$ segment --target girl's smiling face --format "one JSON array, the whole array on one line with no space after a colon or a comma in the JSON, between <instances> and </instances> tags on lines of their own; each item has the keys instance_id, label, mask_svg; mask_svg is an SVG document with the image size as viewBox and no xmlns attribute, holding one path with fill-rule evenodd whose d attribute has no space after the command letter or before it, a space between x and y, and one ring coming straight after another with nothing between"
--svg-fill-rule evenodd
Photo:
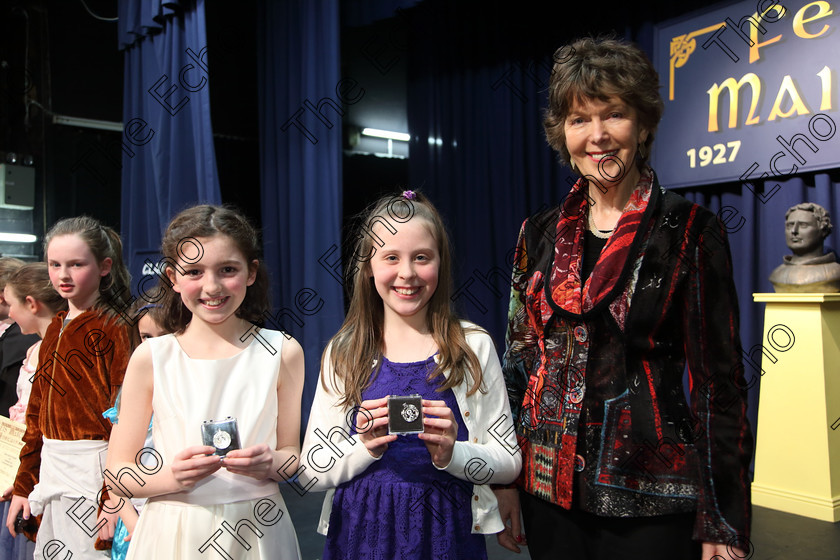
<instances>
[{"instance_id":1,"label":"girl's smiling face","mask_svg":"<svg viewBox=\"0 0 840 560\"><path fill-rule=\"evenodd\" d=\"M198 247L183 244L185 254L179 255L178 263L185 273L167 267L167 275L173 283L173 290L180 294L183 303L192 313L194 317L211 324L220 324L233 316L244 300L248 286L254 284L258 264L256 260L249 264L233 240L228 236L220 234L209 237L197 238ZM198 260L190 260L194 255Z\"/></svg>"},{"instance_id":2,"label":"girl's smiling face","mask_svg":"<svg viewBox=\"0 0 840 560\"><path fill-rule=\"evenodd\" d=\"M430 231L430 226L422 218L414 218L405 223L396 224L397 233L393 234L381 225L374 226L374 232L385 242L383 247L376 247L376 252L370 260L371 272L377 292L383 301L386 321L390 318L407 318L420 317L425 321L428 303L437 289L440 263L440 259L436 241Z\"/></svg>"},{"instance_id":3,"label":"girl's smiling face","mask_svg":"<svg viewBox=\"0 0 840 560\"><path fill-rule=\"evenodd\" d=\"M110 272L112 260L106 257L101 263L97 262L89 247L81 237L76 234L67 234L54 237L49 243L47 250L47 260L51 282L56 291L73 307L79 310L86 310L93 306L99 294L100 280Z\"/></svg>"}]
</instances>

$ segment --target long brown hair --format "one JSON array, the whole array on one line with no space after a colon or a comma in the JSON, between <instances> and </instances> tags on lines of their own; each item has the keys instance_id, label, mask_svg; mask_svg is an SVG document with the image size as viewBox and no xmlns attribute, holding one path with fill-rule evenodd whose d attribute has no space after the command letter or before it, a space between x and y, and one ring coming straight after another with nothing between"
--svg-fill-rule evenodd
<instances>
[{"instance_id":1,"label":"long brown hair","mask_svg":"<svg viewBox=\"0 0 840 560\"><path fill-rule=\"evenodd\" d=\"M120 311L128 306L128 300L130 296L130 274L124 263L122 255L122 244L120 236L112 228L103 225L97 220L88 216L80 216L60 220L49 230L44 240L44 253L46 258L49 244L55 237L73 234L78 235L90 249L99 266L108 257L112 262L110 272L100 279L99 295L92 308L110 318L121 317Z\"/></svg>"},{"instance_id":2,"label":"long brown hair","mask_svg":"<svg viewBox=\"0 0 840 560\"><path fill-rule=\"evenodd\" d=\"M471 379L469 394L481 389L482 375L480 362L466 341L467 331L478 331L478 327L464 329L451 306L452 280L452 264L449 239L441 217L429 200L422 193L413 193L413 199L400 195L383 197L373 204L364 215L351 262L345 267L347 279L346 285L351 286L350 305L342 327L333 338L322 356L322 369L328 352L333 374L333 385L340 378L344 384L344 394L340 404L344 406L358 405L362 400L362 393L370 384L372 376L380 367L374 368L373 363L381 364L384 335L384 305L372 282L370 260L376 250L374 243L382 240L372 231L374 224L380 224L393 236L401 225L412 219L426 220L436 242L440 258L438 286L428 303L427 326L439 351L439 359L436 367L429 377L431 381L449 369L450 375L437 390L442 391L453 388L463 382L468 372Z\"/></svg>"},{"instance_id":3,"label":"long brown hair","mask_svg":"<svg viewBox=\"0 0 840 560\"><path fill-rule=\"evenodd\" d=\"M176 274L180 274L178 260L184 250L182 246L189 245L203 254L203 250L197 238L206 238L224 234L231 239L242 253L250 270L252 261L258 260L255 282L247 287L245 298L234 314L238 317L261 326L270 307L267 271L263 262L258 234L245 216L229 206L198 205L183 210L172 219L163 236L161 250L164 256L164 268L174 268ZM163 310L161 326L169 332L178 333L182 332L191 319L192 314L182 302L180 294L176 292L168 285L162 286L165 294L160 303Z\"/></svg>"},{"instance_id":4,"label":"long brown hair","mask_svg":"<svg viewBox=\"0 0 840 560\"><path fill-rule=\"evenodd\" d=\"M56 292L50 280L47 263L41 262L24 264L8 277L6 285L10 287L19 301L24 301L28 295L49 309L53 315L59 311L66 311L69 303Z\"/></svg>"}]
</instances>

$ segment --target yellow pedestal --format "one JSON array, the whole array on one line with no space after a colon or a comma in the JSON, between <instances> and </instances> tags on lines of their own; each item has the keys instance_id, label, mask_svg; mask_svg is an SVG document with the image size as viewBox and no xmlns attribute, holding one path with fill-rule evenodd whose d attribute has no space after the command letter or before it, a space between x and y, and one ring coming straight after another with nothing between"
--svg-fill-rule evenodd
<instances>
[{"instance_id":1,"label":"yellow pedestal","mask_svg":"<svg viewBox=\"0 0 840 560\"><path fill-rule=\"evenodd\" d=\"M840 416L840 294L753 293L755 302L766 302L763 348L753 350L753 358L764 370L760 383L755 471L752 493L752 504L827 521L840 521L840 428L837 421ZM747 381L759 373L747 365L746 374Z\"/></svg>"}]
</instances>

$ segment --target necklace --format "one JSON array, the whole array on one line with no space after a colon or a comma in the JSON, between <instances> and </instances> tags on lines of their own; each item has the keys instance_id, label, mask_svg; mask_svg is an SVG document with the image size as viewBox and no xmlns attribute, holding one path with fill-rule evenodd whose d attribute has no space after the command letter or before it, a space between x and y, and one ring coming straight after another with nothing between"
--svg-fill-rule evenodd
<instances>
[{"instance_id":1,"label":"necklace","mask_svg":"<svg viewBox=\"0 0 840 560\"><path fill-rule=\"evenodd\" d=\"M604 239L609 239L614 229L605 230L601 230L596 227L594 221L592 217L591 212L588 212L588 223L589 229L597 238Z\"/></svg>"}]
</instances>

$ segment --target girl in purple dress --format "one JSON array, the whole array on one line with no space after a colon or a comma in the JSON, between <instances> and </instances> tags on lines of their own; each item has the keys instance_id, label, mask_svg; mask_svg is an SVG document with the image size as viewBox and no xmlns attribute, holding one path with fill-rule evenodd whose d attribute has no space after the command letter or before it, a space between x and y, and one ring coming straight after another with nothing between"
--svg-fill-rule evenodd
<instances>
[{"instance_id":1,"label":"girl in purple dress","mask_svg":"<svg viewBox=\"0 0 840 560\"><path fill-rule=\"evenodd\" d=\"M324 559L487 559L484 535L503 530L495 498L488 485L509 483L522 467L499 361L492 339L481 327L459 320L451 308L451 262L448 239L438 212L423 195L406 190L402 195L379 200L365 217L348 273L352 276L353 295L345 321L324 352L321 372L302 452L302 467L298 481L305 489L328 490L318 531L327 535ZM409 401L393 407L391 432L408 430L413 422L419 433L389 433L389 396L420 395L420 409Z\"/></svg>"}]
</instances>

